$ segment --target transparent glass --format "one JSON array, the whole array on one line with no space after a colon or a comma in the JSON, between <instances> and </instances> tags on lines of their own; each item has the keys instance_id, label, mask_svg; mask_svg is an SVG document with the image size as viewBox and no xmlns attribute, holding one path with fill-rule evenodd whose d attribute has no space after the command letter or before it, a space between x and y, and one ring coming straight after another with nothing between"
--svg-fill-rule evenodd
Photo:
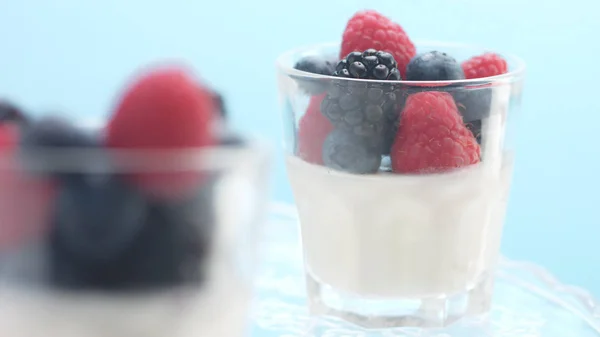
<instances>
[{"instance_id":1,"label":"transparent glass","mask_svg":"<svg viewBox=\"0 0 600 337\"><path fill-rule=\"evenodd\" d=\"M124 150L60 148L30 148L19 151L1 151L0 163L0 335L16 337L113 337L117 336L142 337L241 336L245 333L254 272L256 243L263 215L269 159L262 145L248 140L242 145L183 150ZM166 183L169 187L171 182L186 182L186 192L167 199L158 198L138 188L138 181ZM87 191L86 184L97 186Z\"/></svg>"},{"instance_id":2,"label":"transparent glass","mask_svg":"<svg viewBox=\"0 0 600 337\"><path fill-rule=\"evenodd\" d=\"M339 53L339 45L325 44L294 50L278 58L278 82L285 140L287 170L299 215L310 311L314 315L333 315L366 327L415 326L430 327L445 326L463 317L487 313L493 288L492 275L498 256L513 164L514 118L520 103L524 65L519 59L500 53L508 61L509 73L483 79L436 82L360 80L319 75L299 71L293 68L298 60L309 55L336 59ZM460 168L429 171L402 171L393 166L402 149L389 148L401 132L404 108L424 92L435 92L436 97L449 97L462 117L461 123L471 132L479 146L479 158L475 164L455 161ZM358 148L327 144L330 135L342 126L369 139L374 134L389 147L371 145ZM436 50L448 53L460 62L487 50L465 45L431 42L416 43L418 53ZM322 126L339 117L339 107L349 102L359 104L360 118L340 120L332 127ZM385 98L378 116L383 112L383 122L368 123L371 113L361 104L376 96ZM304 118L308 112L317 110L327 118ZM323 142L324 151L315 153L315 142ZM342 163L362 163L350 169ZM430 137L429 132L415 137Z\"/></svg>"}]
</instances>

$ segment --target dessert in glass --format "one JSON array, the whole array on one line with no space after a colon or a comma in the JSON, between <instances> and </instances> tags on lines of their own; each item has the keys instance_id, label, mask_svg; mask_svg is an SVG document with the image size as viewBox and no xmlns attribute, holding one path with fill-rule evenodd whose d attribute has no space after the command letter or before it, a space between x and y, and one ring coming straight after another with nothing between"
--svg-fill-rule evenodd
<instances>
[{"instance_id":1,"label":"dessert in glass","mask_svg":"<svg viewBox=\"0 0 600 337\"><path fill-rule=\"evenodd\" d=\"M525 64L518 58L463 44L436 42L412 42L400 25L372 9L356 13L347 23L341 43L319 44L287 52L277 60L278 82L282 111L288 174L299 215L310 310L312 314L335 316L368 328L412 326L440 328L461 318L483 314L488 310L493 286L493 272L498 256L513 164L513 146L514 119L518 111Z\"/></svg>"},{"instance_id":2,"label":"dessert in glass","mask_svg":"<svg viewBox=\"0 0 600 337\"><path fill-rule=\"evenodd\" d=\"M127 86L105 121L73 121L60 115L34 118L16 102L3 101L0 105L0 302L0 335L15 337L113 337L117 336L142 337L243 336L245 331L255 262L255 249L264 203L268 156L260 144L229 131L219 95L200 82L187 67L163 65L142 70Z\"/></svg>"}]
</instances>

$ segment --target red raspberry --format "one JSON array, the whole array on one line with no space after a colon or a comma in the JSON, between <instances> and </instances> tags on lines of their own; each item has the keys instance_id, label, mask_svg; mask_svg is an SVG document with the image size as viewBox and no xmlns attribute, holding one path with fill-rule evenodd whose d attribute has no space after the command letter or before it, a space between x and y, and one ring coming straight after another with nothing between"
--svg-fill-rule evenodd
<instances>
[{"instance_id":1,"label":"red raspberry","mask_svg":"<svg viewBox=\"0 0 600 337\"><path fill-rule=\"evenodd\" d=\"M329 120L321 113L320 106L326 94L312 97L306 112L301 118L299 122L298 133L298 156L306 161L314 164L323 165L322 153L322 149L325 139L333 129L333 126Z\"/></svg>"},{"instance_id":2,"label":"red raspberry","mask_svg":"<svg viewBox=\"0 0 600 337\"><path fill-rule=\"evenodd\" d=\"M0 250L8 249L22 243L42 236L48 229L52 203L54 196L54 186L47 181L28 175L18 167L17 147L18 141L18 129L10 124L0 125L0 161L8 166L0 168Z\"/></svg>"},{"instance_id":3,"label":"red raspberry","mask_svg":"<svg viewBox=\"0 0 600 337\"><path fill-rule=\"evenodd\" d=\"M388 52L392 54L398 64L398 68L403 78L405 77L407 65L416 53L415 47L401 26L388 18L377 12L372 10L358 11L348 22L343 35L340 59L342 59L351 52L356 51L363 51L371 48Z\"/></svg>"},{"instance_id":4,"label":"red raspberry","mask_svg":"<svg viewBox=\"0 0 600 337\"><path fill-rule=\"evenodd\" d=\"M186 73L180 69L168 68L156 70L142 76L126 91L108 124L107 131L107 146L120 149L145 149L172 150L198 148L214 144L216 135L213 126L217 116L214 98L210 91L201 87ZM162 173L148 173L132 175L133 180L144 190L155 196L169 198L193 191L200 181L202 174L195 172Z\"/></svg>"},{"instance_id":5,"label":"red raspberry","mask_svg":"<svg viewBox=\"0 0 600 337\"><path fill-rule=\"evenodd\" d=\"M463 69L466 79L471 79L488 77L503 74L507 72L507 62L499 55L492 53L486 53L482 55L473 57L468 60L463 62L461 65Z\"/></svg>"},{"instance_id":6,"label":"red raspberry","mask_svg":"<svg viewBox=\"0 0 600 337\"><path fill-rule=\"evenodd\" d=\"M399 129L391 151L392 167L395 172L404 173L437 173L477 163L480 161L480 148L474 136L464 125L460 114L451 95L444 92L429 91L414 94L408 97L406 104L402 112Z\"/></svg>"}]
</instances>

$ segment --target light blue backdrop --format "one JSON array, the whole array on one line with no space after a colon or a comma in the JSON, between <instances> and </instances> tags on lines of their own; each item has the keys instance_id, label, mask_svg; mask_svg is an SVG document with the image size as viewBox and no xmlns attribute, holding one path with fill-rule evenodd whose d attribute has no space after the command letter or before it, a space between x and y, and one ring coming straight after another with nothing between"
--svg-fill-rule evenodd
<instances>
[{"instance_id":1,"label":"light blue backdrop","mask_svg":"<svg viewBox=\"0 0 600 337\"><path fill-rule=\"evenodd\" d=\"M339 39L346 20L355 11L371 4L401 23L412 37L473 43L520 55L528 62L528 75L524 96L514 184L508 214L503 251L509 257L535 261L548 267L564 281L584 286L600 297L600 256L599 184L600 160L597 140L600 134L600 102L597 79L600 74L599 21L600 2L592 0L546 1L496 0L372 0L305 0L301 2L284 1L210 0L103 0L0 0L0 93L21 102L36 112L60 111L79 116L106 115L115 94L131 71L143 63L165 58L184 59L194 64L204 77L227 96L234 123L238 128L267 136L278 148L280 136L277 112L274 61L278 54L294 46ZM279 153L273 175L273 199L292 201Z\"/></svg>"}]
</instances>

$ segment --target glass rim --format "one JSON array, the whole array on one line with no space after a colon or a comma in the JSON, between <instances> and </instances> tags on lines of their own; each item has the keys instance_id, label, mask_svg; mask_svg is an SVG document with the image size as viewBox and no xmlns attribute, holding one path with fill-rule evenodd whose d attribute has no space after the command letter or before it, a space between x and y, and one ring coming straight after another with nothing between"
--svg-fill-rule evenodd
<instances>
[{"instance_id":1,"label":"glass rim","mask_svg":"<svg viewBox=\"0 0 600 337\"><path fill-rule=\"evenodd\" d=\"M200 148L162 149L79 148L33 147L25 150L21 149L0 154L0 170L16 170L30 172L83 173L97 174L124 173L154 173L189 171L228 171L239 167L252 168L267 164L270 159L269 145L266 141L259 139L245 139L245 143L241 145L217 145Z\"/></svg>"},{"instance_id":2,"label":"glass rim","mask_svg":"<svg viewBox=\"0 0 600 337\"><path fill-rule=\"evenodd\" d=\"M515 82L523 78L526 69L525 62L519 57L509 53L500 53L510 64L514 65L514 69L509 69L510 71L504 74L478 79L467 79L443 81L418 81L396 80L388 80L384 81L372 79L343 78L327 75L316 74L298 70L294 68L294 64L290 62L292 55L313 50L322 49L328 47L339 47L341 43L335 42L326 42L298 47L287 51L280 55L276 60L276 66L279 71L290 77L311 80L332 80L362 83L382 83L421 87L426 86L440 86L440 84L451 86L456 86L479 85L493 83L510 83ZM465 43L430 40L412 40L416 46L423 45L452 48L475 49L492 52L486 48L477 45L473 45Z\"/></svg>"}]
</instances>

